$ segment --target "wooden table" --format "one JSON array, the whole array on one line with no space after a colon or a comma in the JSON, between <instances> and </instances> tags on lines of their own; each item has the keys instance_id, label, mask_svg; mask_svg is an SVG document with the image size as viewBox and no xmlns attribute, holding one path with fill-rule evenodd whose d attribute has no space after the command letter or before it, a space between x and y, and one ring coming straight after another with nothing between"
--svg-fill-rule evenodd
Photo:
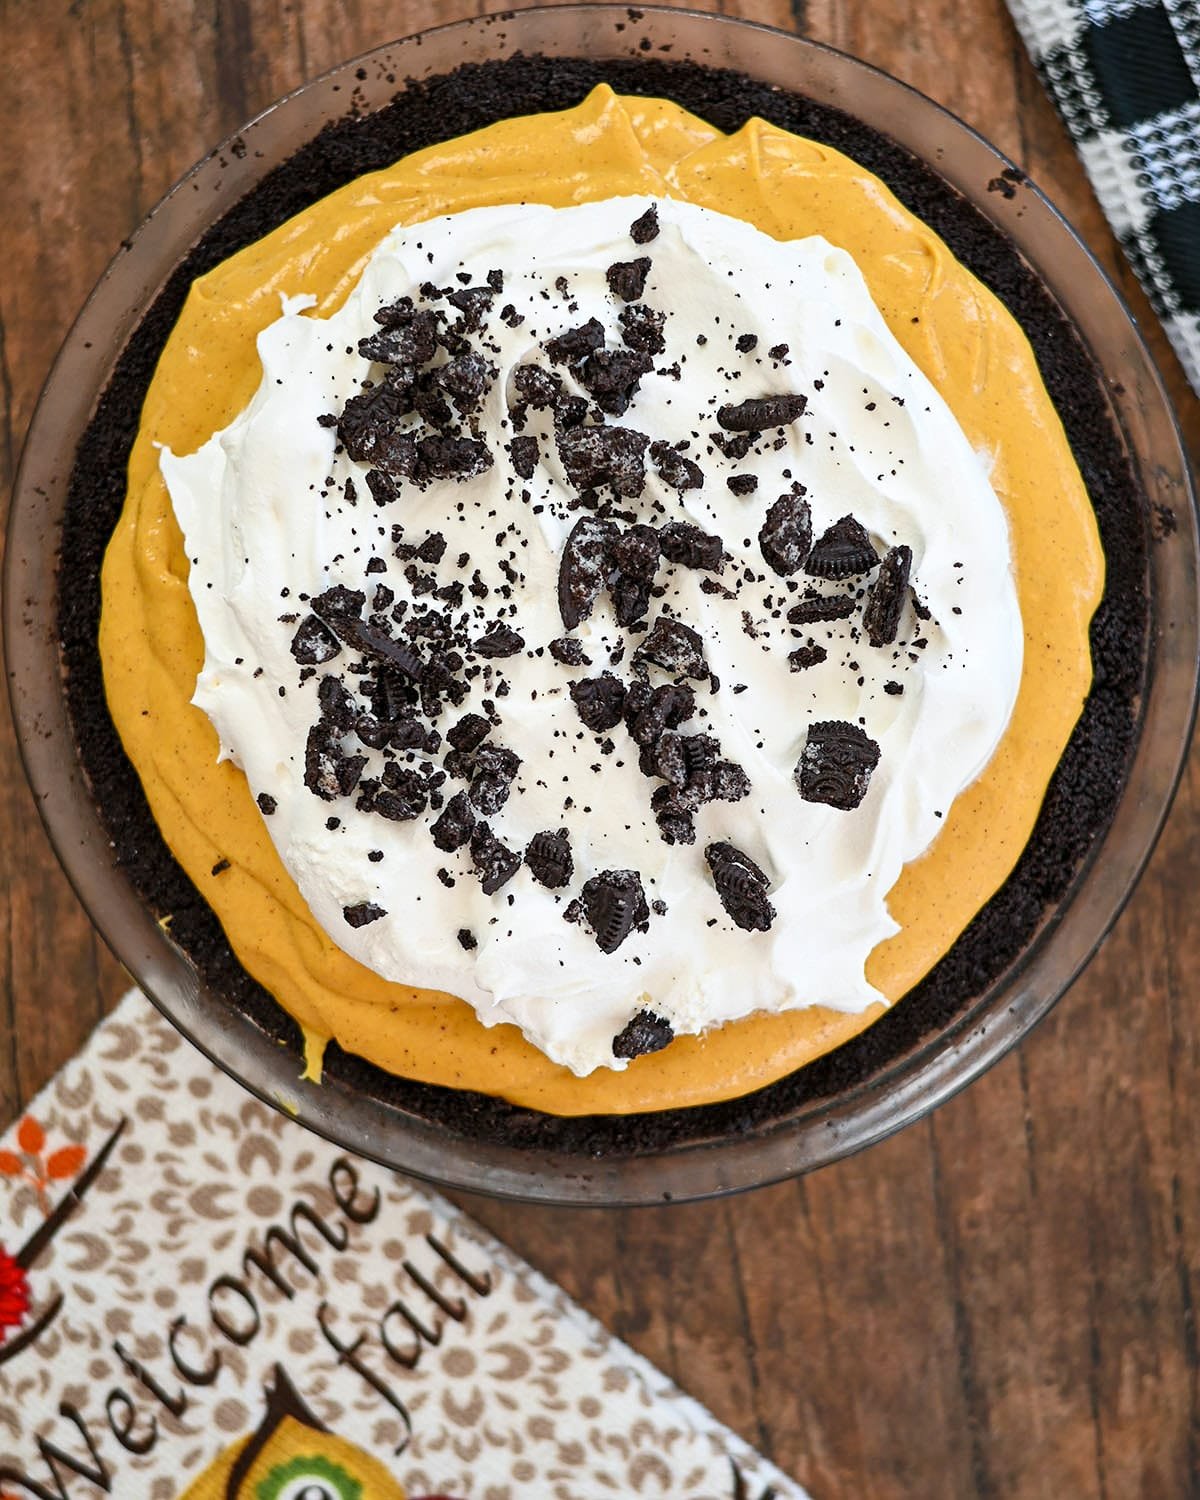
<instances>
[{"instance_id":1,"label":"wooden table","mask_svg":"<svg viewBox=\"0 0 1200 1500\"><path fill-rule=\"evenodd\" d=\"M472 1212L825 1500L956 1497L1178 1497L1200 1493L1200 1401L1195 1300L1200 1291L1200 922L1200 787L1194 759L1167 832L1137 897L1088 973L1025 1044L950 1105L880 1147L810 1178L723 1203L630 1212L536 1210L472 1201ZM184 169L250 114L328 65L395 36L484 8L459 0L0 0L0 102L7 136L0 157L0 468L10 477L42 378L71 318L116 246ZM1200 410L1119 251L999 0L732 0L712 6L829 41L895 73L947 104L1019 161L1078 225L1142 318L1197 452ZM74 1051L127 984L59 873L32 808L5 717L0 735L0 1122L7 1121Z\"/></svg>"}]
</instances>

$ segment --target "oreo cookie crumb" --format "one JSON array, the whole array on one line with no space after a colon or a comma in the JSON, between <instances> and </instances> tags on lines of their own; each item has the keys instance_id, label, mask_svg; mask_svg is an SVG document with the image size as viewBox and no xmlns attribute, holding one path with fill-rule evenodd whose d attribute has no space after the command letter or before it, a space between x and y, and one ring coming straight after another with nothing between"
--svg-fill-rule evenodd
<instances>
[{"instance_id":1,"label":"oreo cookie crumb","mask_svg":"<svg viewBox=\"0 0 1200 1500\"><path fill-rule=\"evenodd\" d=\"M848 619L854 614L856 605L853 597L849 595L823 595L815 592L808 593L787 611L786 619L793 624L802 625Z\"/></svg>"},{"instance_id":2,"label":"oreo cookie crumb","mask_svg":"<svg viewBox=\"0 0 1200 1500\"><path fill-rule=\"evenodd\" d=\"M612 1042L613 1056L622 1059L629 1059L663 1050L674 1038L674 1032L670 1023L650 1010L644 1010L636 1013Z\"/></svg>"},{"instance_id":3,"label":"oreo cookie crumb","mask_svg":"<svg viewBox=\"0 0 1200 1500\"><path fill-rule=\"evenodd\" d=\"M590 878L583 887L581 894L584 914L602 952L609 954L615 953L633 931L648 924L649 912L640 877L634 870L608 870Z\"/></svg>"},{"instance_id":4,"label":"oreo cookie crumb","mask_svg":"<svg viewBox=\"0 0 1200 1500\"><path fill-rule=\"evenodd\" d=\"M894 643L908 590L912 556L911 548L904 544L890 549L881 564L863 614L863 624L872 646L878 648Z\"/></svg>"},{"instance_id":5,"label":"oreo cookie crumb","mask_svg":"<svg viewBox=\"0 0 1200 1500\"><path fill-rule=\"evenodd\" d=\"M386 910L374 903L368 901L364 901L356 904L343 907L343 918L351 928L357 929L381 919L387 915Z\"/></svg>"},{"instance_id":6,"label":"oreo cookie crumb","mask_svg":"<svg viewBox=\"0 0 1200 1500\"><path fill-rule=\"evenodd\" d=\"M809 506L800 494L791 493L780 496L769 508L758 536L762 557L777 575L786 577L798 572L807 559L812 544L812 530Z\"/></svg>"},{"instance_id":7,"label":"oreo cookie crumb","mask_svg":"<svg viewBox=\"0 0 1200 1500\"><path fill-rule=\"evenodd\" d=\"M626 689L623 683L610 672L605 671L595 678L583 679L570 685L570 694L580 718L586 728L600 735L620 723L626 704Z\"/></svg>"},{"instance_id":8,"label":"oreo cookie crumb","mask_svg":"<svg viewBox=\"0 0 1200 1500\"><path fill-rule=\"evenodd\" d=\"M261 813L265 816L272 816L277 810L277 799L271 795L265 792L257 795L256 801Z\"/></svg>"},{"instance_id":9,"label":"oreo cookie crumb","mask_svg":"<svg viewBox=\"0 0 1200 1500\"><path fill-rule=\"evenodd\" d=\"M457 939L461 946L466 951L472 951L478 948L478 944L477 939L469 929L465 928L460 928L457 933Z\"/></svg>"},{"instance_id":10,"label":"oreo cookie crumb","mask_svg":"<svg viewBox=\"0 0 1200 1500\"><path fill-rule=\"evenodd\" d=\"M654 203L630 225L630 236L634 243L641 245L651 242L657 237L660 231L657 207Z\"/></svg>"},{"instance_id":11,"label":"oreo cookie crumb","mask_svg":"<svg viewBox=\"0 0 1200 1500\"><path fill-rule=\"evenodd\" d=\"M763 871L750 857L728 842L715 842L706 847L705 855L717 894L725 911L741 930L768 932L777 912L767 897L770 881Z\"/></svg>"},{"instance_id":12,"label":"oreo cookie crumb","mask_svg":"<svg viewBox=\"0 0 1200 1500\"><path fill-rule=\"evenodd\" d=\"M806 801L826 804L843 811L851 811L860 805L867 792L871 776L880 759L880 748L860 726L844 721L824 721L811 726L795 772L795 780L801 796Z\"/></svg>"},{"instance_id":13,"label":"oreo cookie crumb","mask_svg":"<svg viewBox=\"0 0 1200 1500\"><path fill-rule=\"evenodd\" d=\"M742 432L753 430L762 431L787 425L799 419L806 409L807 397L797 392L744 400L740 403L722 405L717 412L717 423L727 431Z\"/></svg>"},{"instance_id":14,"label":"oreo cookie crumb","mask_svg":"<svg viewBox=\"0 0 1200 1500\"><path fill-rule=\"evenodd\" d=\"M638 302L643 295L647 277L652 264L648 257L639 257L631 261L614 263L608 267L605 274L609 288L613 295L628 303Z\"/></svg>"},{"instance_id":15,"label":"oreo cookie crumb","mask_svg":"<svg viewBox=\"0 0 1200 1500\"><path fill-rule=\"evenodd\" d=\"M845 515L829 527L814 543L805 566L805 571L811 575L834 581L839 581L868 572L876 566L879 559L866 531L852 515Z\"/></svg>"},{"instance_id":16,"label":"oreo cookie crumb","mask_svg":"<svg viewBox=\"0 0 1200 1500\"><path fill-rule=\"evenodd\" d=\"M516 873L522 862L521 856L508 848L496 837L485 821L476 824L470 840L470 849L475 870L485 894L492 895L502 888Z\"/></svg>"},{"instance_id":17,"label":"oreo cookie crumb","mask_svg":"<svg viewBox=\"0 0 1200 1500\"><path fill-rule=\"evenodd\" d=\"M548 889L561 889L569 883L574 869L568 830L561 827L557 832L545 831L534 835L527 846L525 860L535 880Z\"/></svg>"}]
</instances>

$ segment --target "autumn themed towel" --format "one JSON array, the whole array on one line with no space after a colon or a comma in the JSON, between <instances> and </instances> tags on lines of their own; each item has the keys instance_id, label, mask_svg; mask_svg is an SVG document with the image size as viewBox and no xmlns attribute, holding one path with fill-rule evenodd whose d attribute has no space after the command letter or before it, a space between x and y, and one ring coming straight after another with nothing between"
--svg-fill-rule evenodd
<instances>
[{"instance_id":1,"label":"autumn themed towel","mask_svg":"<svg viewBox=\"0 0 1200 1500\"><path fill-rule=\"evenodd\" d=\"M0 1143L0 1498L48 1500L406 1500L620 1500L634 1496L705 1500L805 1500L805 1494L523 1262L428 1190L327 1144L255 1100L205 1061L139 994L131 993Z\"/></svg>"}]
</instances>

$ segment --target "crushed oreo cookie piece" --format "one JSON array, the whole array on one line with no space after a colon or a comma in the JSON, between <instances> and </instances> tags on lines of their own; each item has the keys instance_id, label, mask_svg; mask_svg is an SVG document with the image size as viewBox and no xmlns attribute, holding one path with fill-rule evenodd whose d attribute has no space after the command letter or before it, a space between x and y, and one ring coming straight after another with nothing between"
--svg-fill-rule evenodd
<instances>
[{"instance_id":1,"label":"crushed oreo cookie piece","mask_svg":"<svg viewBox=\"0 0 1200 1500\"><path fill-rule=\"evenodd\" d=\"M525 648L525 639L520 633L502 622L497 622L488 628L485 634L474 642L473 649L476 654L491 659L501 659L513 656Z\"/></svg>"},{"instance_id":2,"label":"crushed oreo cookie piece","mask_svg":"<svg viewBox=\"0 0 1200 1500\"><path fill-rule=\"evenodd\" d=\"M428 803L428 787L425 777L418 771L390 762L384 766L381 781L364 781L356 806L359 810L369 812L393 821L412 821L424 812Z\"/></svg>"},{"instance_id":3,"label":"crushed oreo cookie piece","mask_svg":"<svg viewBox=\"0 0 1200 1500\"><path fill-rule=\"evenodd\" d=\"M547 889L561 889L569 883L574 869L568 830L561 827L557 832L547 830L534 835L527 846L525 860L535 880Z\"/></svg>"},{"instance_id":4,"label":"crushed oreo cookie piece","mask_svg":"<svg viewBox=\"0 0 1200 1500\"><path fill-rule=\"evenodd\" d=\"M617 622L623 628L628 628L646 616L650 604L651 590L662 556L658 534L654 528L643 524L638 524L619 534L611 549L613 571L608 582Z\"/></svg>"},{"instance_id":5,"label":"crushed oreo cookie piece","mask_svg":"<svg viewBox=\"0 0 1200 1500\"><path fill-rule=\"evenodd\" d=\"M641 494L645 484L645 452L650 439L645 434L628 427L599 424L557 429L556 444L569 482L579 491L594 489L605 484L611 484L619 496L634 499Z\"/></svg>"},{"instance_id":6,"label":"crushed oreo cookie piece","mask_svg":"<svg viewBox=\"0 0 1200 1500\"><path fill-rule=\"evenodd\" d=\"M482 285L465 287L450 293L446 300L462 314L461 332L471 332L478 330L496 295L495 291L491 286Z\"/></svg>"},{"instance_id":7,"label":"crushed oreo cookie piece","mask_svg":"<svg viewBox=\"0 0 1200 1500\"><path fill-rule=\"evenodd\" d=\"M570 694L580 718L586 727L594 733L604 733L620 723L626 703L626 688L618 678L606 671L595 678L584 679L570 684Z\"/></svg>"},{"instance_id":8,"label":"crushed oreo cookie piece","mask_svg":"<svg viewBox=\"0 0 1200 1500\"><path fill-rule=\"evenodd\" d=\"M693 569L719 572L723 570L725 556L721 537L706 532L692 522L672 521L661 527L658 532L662 553L670 562Z\"/></svg>"},{"instance_id":9,"label":"crushed oreo cookie piece","mask_svg":"<svg viewBox=\"0 0 1200 1500\"><path fill-rule=\"evenodd\" d=\"M353 792L366 765L366 757L360 755L348 756L342 752L339 732L329 723L319 722L309 729L306 742L304 782L310 791L322 800L331 801Z\"/></svg>"},{"instance_id":10,"label":"crushed oreo cookie piece","mask_svg":"<svg viewBox=\"0 0 1200 1500\"><path fill-rule=\"evenodd\" d=\"M912 558L911 547L900 545L891 548L885 556L875 580L863 614L863 623L872 646L878 648L894 643L908 590Z\"/></svg>"},{"instance_id":11,"label":"crushed oreo cookie piece","mask_svg":"<svg viewBox=\"0 0 1200 1500\"><path fill-rule=\"evenodd\" d=\"M498 373L496 366L478 353L470 352L450 361L432 372L437 386L447 394L461 416L468 416L478 412Z\"/></svg>"},{"instance_id":12,"label":"crushed oreo cookie piece","mask_svg":"<svg viewBox=\"0 0 1200 1500\"><path fill-rule=\"evenodd\" d=\"M478 946L478 942L474 935L469 929L462 928L457 931L457 939L461 946L466 951L474 951Z\"/></svg>"},{"instance_id":13,"label":"crushed oreo cookie piece","mask_svg":"<svg viewBox=\"0 0 1200 1500\"><path fill-rule=\"evenodd\" d=\"M804 412L807 405L807 397L801 394L782 393L762 398L751 398L740 403L722 405L717 411L717 423L727 431L740 432L752 430L761 431L794 423Z\"/></svg>"},{"instance_id":14,"label":"crushed oreo cookie piece","mask_svg":"<svg viewBox=\"0 0 1200 1500\"><path fill-rule=\"evenodd\" d=\"M562 665L577 666L590 664L585 654L582 643L577 639L569 637L562 637L552 640L549 644L548 649L552 658Z\"/></svg>"},{"instance_id":15,"label":"crushed oreo cookie piece","mask_svg":"<svg viewBox=\"0 0 1200 1500\"><path fill-rule=\"evenodd\" d=\"M470 754L486 739L491 730L491 724L486 718L479 714L472 712L465 715L452 727L446 733L446 741L456 750Z\"/></svg>"},{"instance_id":16,"label":"crushed oreo cookie piece","mask_svg":"<svg viewBox=\"0 0 1200 1500\"><path fill-rule=\"evenodd\" d=\"M744 852L725 842L715 842L706 848L705 855L718 896L725 911L741 930L767 932L777 913L767 897L770 881L760 867Z\"/></svg>"},{"instance_id":17,"label":"crushed oreo cookie piece","mask_svg":"<svg viewBox=\"0 0 1200 1500\"><path fill-rule=\"evenodd\" d=\"M694 814L700 802L695 793L686 788L665 785L656 789L650 800L662 841L670 845L692 846L696 840Z\"/></svg>"},{"instance_id":18,"label":"crushed oreo cookie piece","mask_svg":"<svg viewBox=\"0 0 1200 1500\"><path fill-rule=\"evenodd\" d=\"M781 496L770 506L758 535L761 553L768 566L779 576L788 577L800 570L807 559L812 543L812 530L809 506L801 494L789 493Z\"/></svg>"},{"instance_id":19,"label":"crushed oreo cookie piece","mask_svg":"<svg viewBox=\"0 0 1200 1500\"><path fill-rule=\"evenodd\" d=\"M603 348L605 341L605 331L599 320L593 317L585 324L566 331L545 343L545 352L553 363L570 365L583 361L590 353Z\"/></svg>"},{"instance_id":20,"label":"crushed oreo cookie piece","mask_svg":"<svg viewBox=\"0 0 1200 1500\"><path fill-rule=\"evenodd\" d=\"M642 298L651 264L649 257L639 257L629 262L616 262L608 267L605 274L609 288L613 295L628 303L637 302Z\"/></svg>"},{"instance_id":21,"label":"crushed oreo cookie piece","mask_svg":"<svg viewBox=\"0 0 1200 1500\"><path fill-rule=\"evenodd\" d=\"M350 927L357 929L374 922L386 916L388 911L372 902L364 901L356 904L343 907L343 918Z\"/></svg>"},{"instance_id":22,"label":"crushed oreo cookie piece","mask_svg":"<svg viewBox=\"0 0 1200 1500\"><path fill-rule=\"evenodd\" d=\"M674 1032L670 1023L650 1010L643 1010L636 1013L612 1042L612 1051L616 1058L629 1059L663 1050L674 1038Z\"/></svg>"},{"instance_id":23,"label":"crushed oreo cookie piece","mask_svg":"<svg viewBox=\"0 0 1200 1500\"><path fill-rule=\"evenodd\" d=\"M485 743L475 752L473 772L469 790L470 802L485 816L495 815L507 802L513 782L522 762L518 755L506 747Z\"/></svg>"},{"instance_id":24,"label":"crushed oreo cookie piece","mask_svg":"<svg viewBox=\"0 0 1200 1500\"><path fill-rule=\"evenodd\" d=\"M276 798L269 794L264 792L257 795L256 800L258 806L263 816L272 816L277 810L278 804Z\"/></svg>"},{"instance_id":25,"label":"crushed oreo cookie piece","mask_svg":"<svg viewBox=\"0 0 1200 1500\"><path fill-rule=\"evenodd\" d=\"M650 662L669 672L701 681L708 676L703 639L695 629L672 617L660 616L648 632L632 658L635 663Z\"/></svg>"},{"instance_id":26,"label":"crushed oreo cookie piece","mask_svg":"<svg viewBox=\"0 0 1200 1500\"><path fill-rule=\"evenodd\" d=\"M665 324L665 314L641 302L624 306L619 315L622 340L628 348L649 355L659 355L666 351L666 341L663 331Z\"/></svg>"},{"instance_id":27,"label":"crushed oreo cookie piece","mask_svg":"<svg viewBox=\"0 0 1200 1500\"><path fill-rule=\"evenodd\" d=\"M321 665L337 656L341 650L341 644L334 632L317 615L309 613L301 622L290 643L290 650L294 659L301 665Z\"/></svg>"},{"instance_id":28,"label":"crushed oreo cookie piece","mask_svg":"<svg viewBox=\"0 0 1200 1500\"><path fill-rule=\"evenodd\" d=\"M788 610L786 618L792 624L801 625L834 621L851 618L855 609L855 599L849 595L824 595L811 591Z\"/></svg>"},{"instance_id":29,"label":"crushed oreo cookie piece","mask_svg":"<svg viewBox=\"0 0 1200 1500\"><path fill-rule=\"evenodd\" d=\"M475 826L475 813L465 792L457 792L449 800L430 829L433 842L438 849L448 853L458 850L469 841Z\"/></svg>"},{"instance_id":30,"label":"crushed oreo cookie piece","mask_svg":"<svg viewBox=\"0 0 1200 1500\"><path fill-rule=\"evenodd\" d=\"M748 353L753 351L757 346L758 341L757 336L751 333L747 333L739 336L735 342L735 347L739 353Z\"/></svg>"},{"instance_id":31,"label":"crushed oreo cookie piece","mask_svg":"<svg viewBox=\"0 0 1200 1500\"><path fill-rule=\"evenodd\" d=\"M884 693L890 696L899 696L903 694L904 688L900 682L894 681L888 681L884 683L883 689Z\"/></svg>"},{"instance_id":32,"label":"crushed oreo cookie piece","mask_svg":"<svg viewBox=\"0 0 1200 1500\"><path fill-rule=\"evenodd\" d=\"M630 349L612 351L599 350L590 355L578 368L577 377L602 411L610 415L623 415L632 403L642 377L653 369L653 361L647 353Z\"/></svg>"},{"instance_id":33,"label":"crushed oreo cookie piece","mask_svg":"<svg viewBox=\"0 0 1200 1500\"><path fill-rule=\"evenodd\" d=\"M678 492L701 488L704 482L704 475L699 465L666 442L659 439L650 445L650 456L656 471L665 484ZM677 525L686 523L671 523Z\"/></svg>"},{"instance_id":34,"label":"crushed oreo cookie piece","mask_svg":"<svg viewBox=\"0 0 1200 1500\"><path fill-rule=\"evenodd\" d=\"M845 721L825 721L810 726L806 743L795 771L795 780L801 796L806 801L821 803L846 811L856 809L865 797L872 774L880 759L880 747L861 727Z\"/></svg>"},{"instance_id":35,"label":"crushed oreo cookie piece","mask_svg":"<svg viewBox=\"0 0 1200 1500\"><path fill-rule=\"evenodd\" d=\"M877 565L879 559L865 529L852 515L845 515L829 527L813 545L805 566L805 571L813 576L835 581L867 573Z\"/></svg>"},{"instance_id":36,"label":"crushed oreo cookie piece","mask_svg":"<svg viewBox=\"0 0 1200 1500\"><path fill-rule=\"evenodd\" d=\"M726 482L729 490L736 496L743 497L753 493L757 490L758 482L757 476L753 474L737 474L728 477Z\"/></svg>"},{"instance_id":37,"label":"crushed oreo cookie piece","mask_svg":"<svg viewBox=\"0 0 1200 1500\"><path fill-rule=\"evenodd\" d=\"M417 445L417 461L411 477L422 489L429 481L449 478L460 482L478 476L491 467L494 461L492 452L480 439L431 435L420 440Z\"/></svg>"},{"instance_id":38,"label":"crushed oreo cookie piece","mask_svg":"<svg viewBox=\"0 0 1200 1500\"><path fill-rule=\"evenodd\" d=\"M590 615L611 568L611 550L617 535L617 528L614 522L584 515L574 525L564 544L558 575L558 602L563 625L568 631L573 630Z\"/></svg>"},{"instance_id":39,"label":"crushed oreo cookie piece","mask_svg":"<svg viewBox=\"0 0 1200 1500\"><path fill-rule=\"evenodd\" d=\"M635 870L608 870L591 877L582 888L581 897L584 913L601 951L610 954L616 951L634 930L649 922L649 911L640 877Z\"/></svg>"},{"instance_id":40,"label":"crushed oreo cookie piece","mask_svg":"<svg viewBox=\"0 0 1200 1500\"><path fill-rule=\"evenodd\" d=\"M658 236L660 229L656 204L652 204L630 226L630 236L634 242L639 245L649 243Z\"/></svg>"},{"instance_id":41,"label":"crushed oreo cookie piece","mask_svg":"<svg viewBox=\"0 0 1200 1500\"><path fill-rule=\"evenodd\" d=\"M563 396L563 386L560 377L538 365L526 363L519 366L513 371L512 380L515 388L525 405L534 410L550 409L556 406Z\"/></svg>"},{"instance_id":42,"label":"crushed oreo cookie piece","mask_svg":"<svg viewBox=\"0 0 1200 1500\"><path fill-rule=\"evenodd\" d=\"M522 857L505 846L494 834L486 822L478 822L470 838L470 848L475 871L485 894L491 895L503 887L516 873L522 862Z\"/></svg>"},{"instance_id":43,"label":"crushed oreo cookie piece","mask_svg":"<svg viewBox=\"0 0 1200 1500\"><path fill-rule=\"evenodd\" d=\"M536 438L529 436L516 436L508 445L508 450L513 467L520 478L528 480L533 477L539 460L539 446Z\"/></svg>"},{"instance_id":44,"label":"crushed oreo cookie piece","mask_svg":"<svg viewBox=\"0 0 1200 1500\"><path fill-rule=\"evenodd\" d=\"M828 655L827 649L809 640L806 645L797 648L788 654L790 670L794 672L804 671L825 661Z\"/></svg>"}]
</instances>

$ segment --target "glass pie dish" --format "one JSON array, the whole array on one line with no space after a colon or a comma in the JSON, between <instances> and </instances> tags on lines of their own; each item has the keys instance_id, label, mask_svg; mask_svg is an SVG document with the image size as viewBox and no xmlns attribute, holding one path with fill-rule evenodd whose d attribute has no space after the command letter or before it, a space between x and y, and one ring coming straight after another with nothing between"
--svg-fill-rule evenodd
<instances>
[{"instance_id":1,"label":"glass pie dish","mask_svg":"<svg viewBox=\"0 0 1200 1500\"><path fill-rule=\"evenodd\" d=\"M1113 924L1149 856L1180 773L1195 706L1197 657L1197 523L1187 464L1167 398L1129 314L1082 243L1047 201L993 147L922 95L849 57L764 27L671 10L570 5L458 23L376 50L303 87L257 118L187 175L153 213L104 275L58 357L30 428L9 523L5 585L5 641L15 721L28 776L54 848L99 930L139 984L190 1040L253 1093L348 1149L441 1184L545 1202L612 1204L695 1198L748 1188L826 1164L883 1137L933 1108L1006 1052L1066 990ZM602 1128L556 1146L522 1129L459 1131L389 1087L387 1075L352 1059L317 1084L301 1080L301 1059L288 1034L205 979L140 894L116 854L79 755L61 643L60 565L74 456L130 339L166 293L195 243L272 172L352 107L357 119L392 106L402 79L408 89L460 67L523 55L627 68L661 52L842 110L912 153L1013 244L1092 355L1121 449L1145 498L1148 642L1138 700L1138 738L1113 817L1091 842L1066 893L1049 903L1023 950L939 1025L835 1079L834 1086L777 1109L696 1117L696 1128L608 1146Z\"/></svg>"}]
</instances>

